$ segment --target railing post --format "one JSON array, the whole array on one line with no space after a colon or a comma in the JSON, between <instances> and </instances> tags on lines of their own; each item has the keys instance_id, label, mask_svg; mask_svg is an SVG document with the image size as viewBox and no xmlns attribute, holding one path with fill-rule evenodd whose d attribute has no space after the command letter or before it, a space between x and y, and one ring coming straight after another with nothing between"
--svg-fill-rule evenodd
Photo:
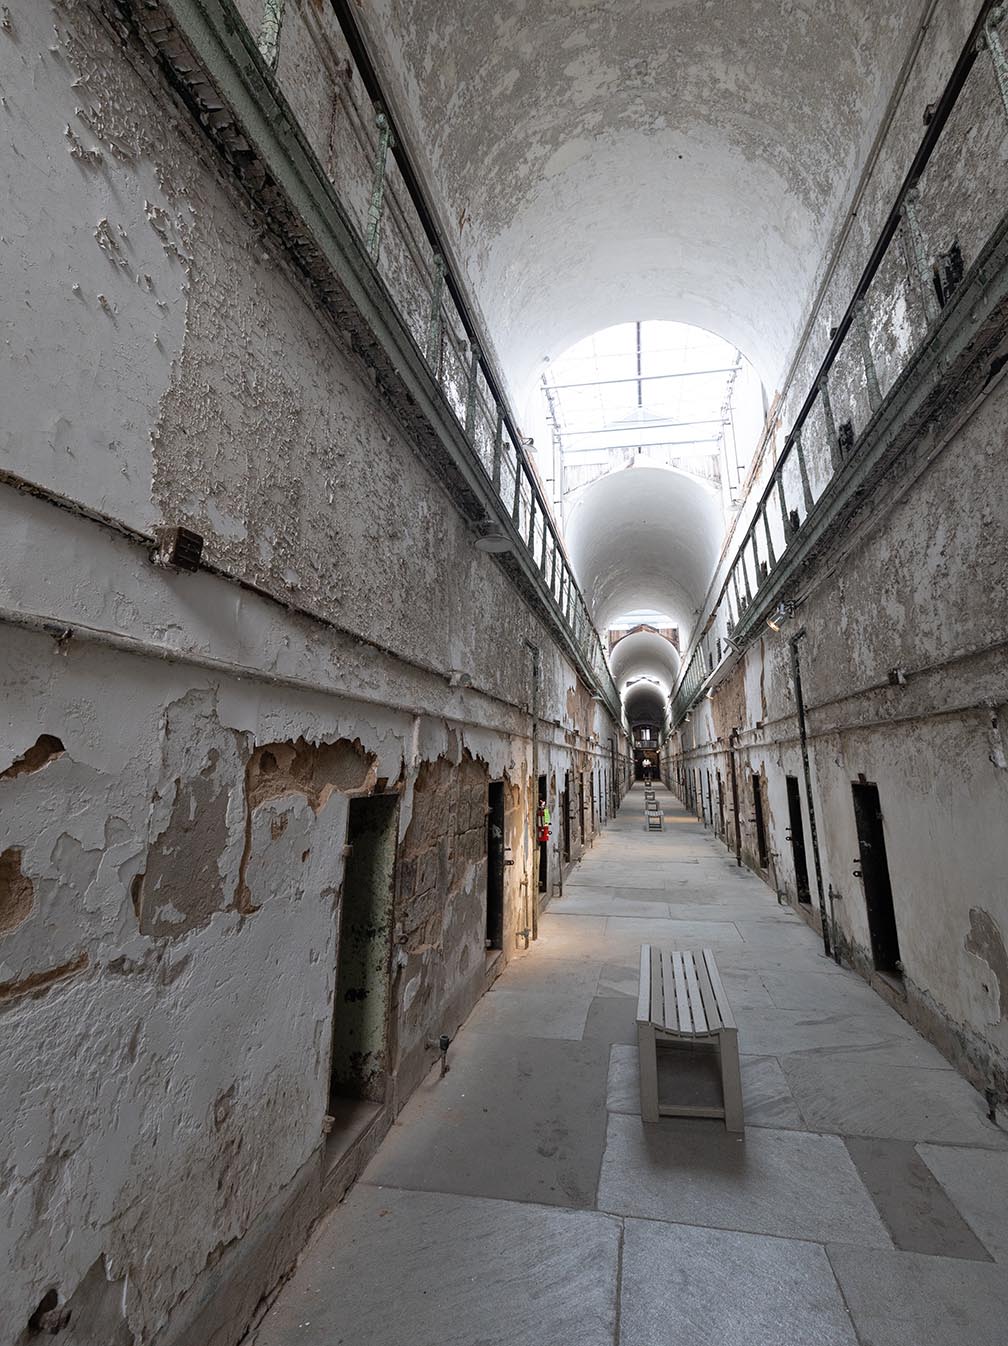
<instances>
[{"instance_id":1,"label":"railing post","mask_svg":"<svg viewBox=\"0 0 1008 1346\"><path fill-rule=\"evenodd\" d=\"M747 604L751 603L752 597L745 557L745 541L739 551L739 559L741 566L744 587Z\"/></svg>"},{"instance_id":2,"label":"railing post","mask_svg":"<svg viewBox=\"0 0 1008 1346\"><path fill-rule=\"evenodd\" d=\"M545 580L546 568L547 547L549 539L548 518L544 513L543 520L543 538L541 551L540 570Z\"/></svg>"},{"instance_id":3,"label":"railing post","mask_svg":"<svg viewBox=\"0 0 1008 1346\"><path fill-rule=\"evenodd\" d=\"M442 307L445 278L445 260L440 254L435 254L433 259L434 269L434 278L428 327L426 349L426 358L436 380L440 381L442 346Z\"/></svg>"},{"instance_id":4,"label":"railing post","mask_svg":"<svg viewBox=\"0 0 1008 1346\"><path fill-rule=\"evenodd\" d=\"M744 544L743 546L750 545L752 549L754 572L754 592L758 592L761 584L760 567L760 560L758 552L758 547L756 539L756 519L754 519Z\"/></svg>"},{"instance_id":5,"label":"railing post","mask_svg":"<svg viewBox=\"0 0 1008 1346\"><path fill-rule=\"evenodd\" d=\"M283 20L285 0L264 0L262 21L257 43L260 52L270 71L275 71L278 65L280 37Z\"/></svg>"},{"instance_id":6,"label":"railing post","mask_svg":"<svg viewBox=\"0 0 1008 1346\"><path fill-rule=\"evenodd\" d=\"M738 583L737 572L738 567L733 565L731 572L731 576L735 597L736 611L740 619L742 613L742 607Z\"/></svg>"},{"instance_id":7,"label":"railing post","mask_svg":"<svg viewBox=\"0 0 1008 1346\"><path fill-rule=\"evenodd\" d=\"M984 42L991 55L996 79L1006 115L1008 115L1008 59L996 27L1004 18L1007 11L1005 5L998 5L989 13L984 26Z\"/></svg>"},{"instance_id":8,"label":"railing post","mask_svg":"<svg viewBox=\"0 0 1008 1346\"><path fill-rule=\"evenodd\" d=\"M512 520L516 528L519 526L520 518L520 498L522 465L520 457L516 449L515 477L515 481L512 508Z\"/></svg>"},{"instance_id":9,"label":"railing post","mask_svg":"<svg viewBox=\"0 0 1008 1346\"><path fill-rule=\"evenodd\" d=\"M801 429L794 433L793 443L797 458L806 516L812 511L813 501L804 453Z\"/></svg>"},{"instance_id":10,"label":"railing post","mask_svg":"<svg viewBox=\"0 0 1008 1346\"><path fill-rule=\"evenodd\" d=\"M872 414L881 407L882 399L870 342L865 300L862 296L856 303L854 310L854 318L860 345L866 380L868 399Z\"/></svg>"},{"instance_id":11,"label":"railing post","mask_svg":"<svg viewBox=\"0 0 1008 1346\"><path fill-rule=\"evenodd\" d=\"M551 561L550 590L552 595L557 596L556 582L558 554L559 549L555 538L554 537Z\"/></svg>"},{"instance_id":12,"label":"railing post","mask_svg":"<svg viewBox=\"0 0 1008 1346\"><path fill-rule=\"evenodd\" d=\"M480 349L476 342L472 342L470 348L471 353L465 417L465 433L470 442L474 439L477 387L480 357Z\"/></svg>"},{"instance_id":13,"label":"railing post","mask_svg":"<svg viewBox=\"0 0 1008 1346\"><path fill-rule=\"evenodd\" d=\"M786 497L783 482L783 473L781 464L779 461L776 472L776 489L782 520L783 535L786 543L790 540L793 534L790 517L787 508Z\"/></svg>"},{"instance_id":14,"label":"railing post","mask_svg":"<svg viewBox=\"0 0 1008 1346\"><path fill-rule=\"evenodd\" d=\"M916 186L907 193L903 203L902 210L909 250L908 262L916 274L928 326L940 317L940 306L933 282L933 271L928 261L922 232L917 212L919 194Z\"/></svg>"},{"instance_id":15,"label":"railing post","mask_svg":"<svg viewBox=\"0 0 1008 1346\"><path fill-rule=\"evenodd\" d=\"M534 541L536 514L536 497L534 487L530 481L529 522L527 540L527 546L534 559Z\"/></svg>"},{"instance_id":16,"label":"railing post","mask_svg":"<svg viewBox=\"0 0 1008 1346\"><path fill-rule=\"evenodd\" d=\"M768 570L773 569L776 563L776 558L774 553L768 511L764 505L763 512L763 518L764 528L768 557Z\"/></svg>"},{"instance_id":17,"label":"railing post","mask_svg":"<svg viewBox=\"0 0 1008 1346\"><path fill-rule=\"evenodd\" d=\"M493 452L492 483L495 494L499 497L501 484L501 464L503 429L503 414L498 410L495 433Z\"/></svg>"},{"instance_id":18,"label":"railing post","mask_svg":"<svg viewBox=\"0 0 1008 1346\"><path fill-rule=\"evenodd\" d=\"M368 215L367 250L373 261L377 262L379 256L381 223L383 210L385 178L388 151L394 145L389 122L384 112L379 111L376 116L376 123L379 132L379 136L372 189Z\"/></svg>"},{"instance_id":19,"label":"railing post","mask_svg":"<svg viewBox=\"0 0 1008 1346\"><path fill-rule=\"evenodd\" d=\"M822 378L819 387L829 446L831 467L833 475L837 472L842 462L842 456L840 452L839 440L829 391L828 372Z\"/></svg>"}]
</instances>

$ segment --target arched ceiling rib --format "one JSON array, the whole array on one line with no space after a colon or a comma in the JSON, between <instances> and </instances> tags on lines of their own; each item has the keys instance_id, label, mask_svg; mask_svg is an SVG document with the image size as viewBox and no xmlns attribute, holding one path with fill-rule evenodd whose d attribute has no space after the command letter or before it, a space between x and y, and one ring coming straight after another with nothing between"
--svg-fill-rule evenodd
<instances>
[{"instance_id":1,"label":"arched ceiling rib","mask_svg":"<svg viewBox=\"0 0 1008 1346\"><path fill-rule=\"evenodd\" d=\"M702 325L734 342L753 361L768 387L775 387L807 305L812 281L918 22L920 5L902 0L840 0L828 6L801 0L746 0L714 6L671 0L534 0L503 6L493 0L372 0L364 14L373 44L411 123L513 389L520 399L543 361L593 331L623 320L668 318Z\"/></svg>"},{"instance_id":2,"label":"arched ceiling rib","mask_svg":"<svg viewBox=\"0 0 1008 1346\"><path fill-rule=\"evenodd\" d=\"M583 489L570 513L566 533L571 560L597 626L603 630L629 611L646 608L669 614L685 637L702 602L718 556L722 530L719 500L712 488L682 472L653 468L631 468L607 476Z\"/></svg>"},{"instance_id":3,"label":"arched ceiling rib","mask_svg":"<svg viewBox=\"0 0 1008 1346\"><path fill-rule=\"evenodd\" d=\"M624 704L631 727L638 724L650 724L662 727L665 707L668 699L655 685L647 682L641 682L631 687L624 697Z\"/></svg>"},{"instance_id":4,"label":"arched ceiling rib","mask_svg":"<svg viewBox=\"0 0 1008 1346\"><path fill-rule=\"evenodd\" d=\"M676 648L664 637L654 632L638 631L623 637L610 652L609 660L612 673L618 689L622 691L627 681L636 678L656 678L668 691L674 687L679 672L680 660Z\"/></svg>"}]
</instances>

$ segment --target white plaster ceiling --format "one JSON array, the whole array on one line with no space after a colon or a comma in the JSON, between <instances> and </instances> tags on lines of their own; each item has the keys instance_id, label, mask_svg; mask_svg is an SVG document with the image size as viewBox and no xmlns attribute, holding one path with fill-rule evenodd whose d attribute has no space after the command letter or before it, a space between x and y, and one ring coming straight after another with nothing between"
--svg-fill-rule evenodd
<instances>
[{"instance_id":1,"label":"white plaster ceiling","mask_svg":"<svg viewBox=\"0 0 1008 1346\"><path fill-rule=\"evenodd\" d=\"M430 181L518 406L525 406L544 364L592 333L624 321L667 319L705 327L742 349L771 393L780 385L824 258L923 12L923 0L515 0L371 0L361 14L419 160ZM711 578L724 532L716 493L684 473L642 468L615 473L583 489L569 515L566 541L596 624L602 629L630 610L669 612L687 640ZM649 697L643 682L630 700L641 707Z\"/></svg>"},{"instance_id":2,"label":"white plaster ceiling","mask_svg":"<svg viewBox=\"0 0 1008 1346\"><path fill-rule=\"evenodd\" d=\"M661 727L664 723L664 714L667 698L659 689L649 682L639 682L632 687L624 694L623 701L630 727L640 724L649 724Z\"/></svg>"},{"instance_id":3,"label":"white plaster ceiling","mask_svg":"<svg viewBox=\"0 0 1008 1346\"><path fill-rule=\"evenodd\" d=\"M610 652L609 659L611 671L618 688L622 689L627 680L638 677L655 678L669 691L674 687L680 667L680 659L677 649L664 637L652 631L637 631L623 637Z\"/></svg>"},{"instance_id":4,"label":"white plaster ceiling","mask_svg":"<svg viewBox=\"0 0 1008 1346\"><path fill-rule=\"evenodd\" d=\"M669 469L632 467L597 480L580 492L567 518L566 537L571 560L596 625L603 630L629 612L642 607L669 614L682 633L689 632L707 589L719 552L722 524L718 494L709 486L687 474Z\"/></svg>"},{"instance_id":5,"label":"white plaster ceiling","mask_svg":"<svg viewBox=\"0 0 1008 1346\"><path fill-rule=\"evenodd\" d=\"M626 320L666 318L710 328L742 349L772 391L805 312L810 286L921 16L921 0L509 0L370 0L362 13L380 62L412 124L415 147L432 181L519 405L543 360L599 329Z\"/></svg>"}]
</instances>

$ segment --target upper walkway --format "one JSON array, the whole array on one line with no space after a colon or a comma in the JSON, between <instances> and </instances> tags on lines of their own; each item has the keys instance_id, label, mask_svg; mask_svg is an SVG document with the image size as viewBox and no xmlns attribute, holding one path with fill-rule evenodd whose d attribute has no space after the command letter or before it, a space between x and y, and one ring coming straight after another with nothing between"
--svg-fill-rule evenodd
<instances>
[{"instance_id":1,"label":"upper walkway","mask_svg":"<svg viewBox=\"0 0 1008 1346\"><path fill-rule=\"evenodd\" d=\"M509 967L458 1034L445 1079L435 1069L408 1104L356 1188L324 1221L254 1340L257 1346L491 1346L972 1346L1005 1346L1008 1306L1008 1135L987 1120L982 1098L857 976L826 959L813 932L657 786L667 821L662 833L646 833L639 785L542 919L538 944ZM668 1119L644 1128L639 1117L635 1024L638 946L645 941L669 947L713 947L739 1027L747 1133L732 1137L719 1122Z\"/></svg>"}]
</instances>

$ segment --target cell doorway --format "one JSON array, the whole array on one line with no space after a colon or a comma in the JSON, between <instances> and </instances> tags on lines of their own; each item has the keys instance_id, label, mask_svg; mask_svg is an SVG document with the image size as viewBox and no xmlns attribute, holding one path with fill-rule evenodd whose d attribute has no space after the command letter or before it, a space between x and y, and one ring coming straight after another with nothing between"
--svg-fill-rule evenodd
<instances>
[{"instance_id":1,"label":"cell doorway","mask_svg":"<svg viewBox=\"0 0 1008 1346\"><path fill-rule=\"evenodd\" d=\"M490 782L488 789L487 835L486 917L486 950L500 950L503 946L505 852L505 807L503 782Z\"/></svg>"},{"instance_id":2,"label":"cell doorway","mask_svg":"<svg viewBox=\"0 0 1008 1346\"><path fill-rule=\"evenodd\" d=\"M547 892L548 884L548 841L541 839L538 843L538 891L541 895ZM537 836L539 828L539 818L543 819L543 831L547 825L545 821L547 814L547 775L539 775L538 782Z\"/></svg>"},{"instance_id":3,"label":"cell doorway","mask_svg":"<svg viewBox=\"0 0 1008 1346\"><path fill-rule=\"evenodd\" d=\"M388 1027L392 921L399 799L397 795L379 795L350 800L347 833L347 854L340 911L329 1092L330 1142L326 1151L335 1160L385 1101L388 1076Z\"/></svg>"},{"instance_id":4,"label":"cell doorway","mask_svg":"<svg viewBox=\"0 0 1008 1346\"><path fill-rule=\"evenodd\" d=\"M797 899L800 903L810 903L811 901L799 780L793 776L786 776L789 817L789 839L791 846L795 875Z\"/></svg>"},{"instance_id":5,"label":"cell doorway","mask_svg":"<svg viewBox=\"0 0 1008 1346\"><path fill-rule=\"evenodd\" d=\"M860 873L864 890L874 966L877 971L901 978L902 972L898 936L878 788L875 784L860 781L852 783L853 799L860 858Z\"/></svg>"},{"instance_id":6,"label":"cell doorway","mask_svg":"<svg viewBox=\"0 0 1008 1346\"><path fill-rule=\"evenodd\" d=\"M769 862L769 854L768 849L761 776L754 773L751 778L752 784L754 808L754 820L756 836L758 865L762 869L767 869Z\"/></svg>"}]
</instances>

